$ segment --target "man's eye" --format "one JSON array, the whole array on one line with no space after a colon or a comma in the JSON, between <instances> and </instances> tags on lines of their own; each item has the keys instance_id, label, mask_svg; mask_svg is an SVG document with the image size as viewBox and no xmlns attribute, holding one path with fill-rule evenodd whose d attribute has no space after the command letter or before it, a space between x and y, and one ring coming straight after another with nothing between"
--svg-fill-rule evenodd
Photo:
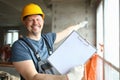
<instances>
[{"instance_id":1,"label":"man's eye","mask_svg":"<svg viewBox=\"0 0 120 80\"><path fill-rule=\"evenodd\" d=\"M37 21L40 21L40 19L37 19Z\"/></svg>"}]
</instances>

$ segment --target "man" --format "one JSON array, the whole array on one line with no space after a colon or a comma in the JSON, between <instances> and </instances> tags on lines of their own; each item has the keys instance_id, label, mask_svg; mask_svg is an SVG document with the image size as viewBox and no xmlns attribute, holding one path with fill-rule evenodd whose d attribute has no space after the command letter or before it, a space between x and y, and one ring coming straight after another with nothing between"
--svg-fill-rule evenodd
<instances>
[{"instance_id":1,"label":"man","mask_svg":"<svg viewBox=\"0 0 120 80\"><path fill-rule=\"evenodd\" d=\"M42 10L37 4L31 3L27 5L23 8L21 19L23 23L27 29L27 36L23 38L28 42L32 44L35 49L39 54L40 57L43 62L47 59L49 55L48 52L46 45L45 39L46 39L50 47L53 48L53 44L57 43L59 42L70 34L73 30L77 30L81 27L84 27L86 23L86 22L83 23L79 25L69 27L66 29L58 33L53 33L41 34L43 27L44 23L44 19L45 15ZM11 61L12 61L14 66L16 69L21 75L21 80L80 80L83 76L83 66L79 66L72 69L68 74L64 75L56 75L44 73L43 74L41 70L38 70L38 62L33 52L29 46L23 41L22 40L18 40L13 44L12 49L12 54Z\"/></svg>"}]
</instances>

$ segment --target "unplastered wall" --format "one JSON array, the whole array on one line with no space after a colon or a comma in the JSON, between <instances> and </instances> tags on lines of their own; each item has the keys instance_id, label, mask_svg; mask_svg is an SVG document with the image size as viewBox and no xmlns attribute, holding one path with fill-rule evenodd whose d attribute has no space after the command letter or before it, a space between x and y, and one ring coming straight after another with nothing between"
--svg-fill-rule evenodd
<instances>
[{"instance_id":1,"label":"unplastered wall","mask_svg":"<svg viewBox=\"0 0 120 80\"><path fill-rule=\"evenodd\" d=\"M53 4L52 9L52 30L53 32L57 32L62 30L66 28L71 25L74 25L81 22L82 21L87 20L88 22L88 26L85 27L77 31L80 33L81 37L82 36L88 41L92 44L95 45L95 38L96 34L95 36L96 33L95 26L96 28L95 23L95 7L92 6L91 8L90 4L84 1L57 1L55 2L56 1L52 2L52 6Z\"/></svg>"}]
</instances>

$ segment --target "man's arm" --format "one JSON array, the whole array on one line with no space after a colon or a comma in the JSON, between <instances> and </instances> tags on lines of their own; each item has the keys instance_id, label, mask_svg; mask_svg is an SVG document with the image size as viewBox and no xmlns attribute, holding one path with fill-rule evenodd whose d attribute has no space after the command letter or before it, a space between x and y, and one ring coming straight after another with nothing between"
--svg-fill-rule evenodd
<instances>
[{"instance_id":1,"label":"man's arm","mask_svg":"<svg viewBox=\"0 0 120 80\"><path fill-rule=\"evenodd\" d=\"M79 24L72 26L71 26L60 32L56 33L56 38L55 43L57 43L64 39L65 38L74 30L76 31L81 28L85 27L85 24L86 26L88 22L86 21L84 21Z\"/></svg>"},{"instance_id":2,"label":"man's arm","mask_svg":"<svg viewBox=\"0 0 120 80\"><path fill-rule=\"evenodd\" d=\"M41 74L37 72L34 66L34 64L32 60L24 60L26 61L14 62L13 63L13 64L16 69L25 79L26 80L67 80L67 76L65 75L57 75L45 74Z\"/></svg>"},{"instance_id":3,"label":"man's arm","mask_svg":"<svg viewBox=\"0 0 120 80\"><path fill-rule=\"evenodd\" d=\"M67 75L58 75L46 74L36 74L32 80L68 80Z\"/></svg>"}]
</instances>

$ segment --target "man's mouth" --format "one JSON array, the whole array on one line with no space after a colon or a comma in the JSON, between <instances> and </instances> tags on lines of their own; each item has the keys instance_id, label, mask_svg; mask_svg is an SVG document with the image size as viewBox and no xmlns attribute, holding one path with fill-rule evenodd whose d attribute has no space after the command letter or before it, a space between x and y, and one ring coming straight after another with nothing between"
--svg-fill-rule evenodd
<instances>
[{"instance_id":1,"label":"man's mouth","mask_svg":"<svg viewBox=\"0 0 120 80\"><path fill-rule=\"evenodd\" d=\"M37 30L41 28L41 26L32 26L32 29L36 31Z\"/></svg>"}]
</instances>

